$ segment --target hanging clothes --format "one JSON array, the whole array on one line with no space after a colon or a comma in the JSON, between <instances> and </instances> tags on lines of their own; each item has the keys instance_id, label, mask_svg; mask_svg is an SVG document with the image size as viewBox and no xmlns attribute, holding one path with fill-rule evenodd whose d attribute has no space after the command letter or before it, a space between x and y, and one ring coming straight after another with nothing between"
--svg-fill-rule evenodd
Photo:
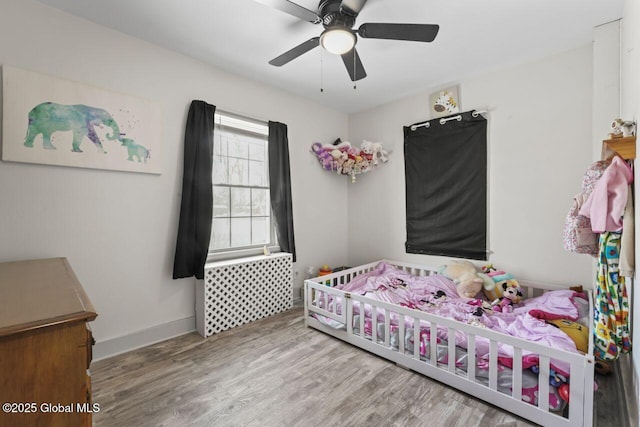
<instances>
[{"instance_id":1,"label":"hanging clothes","mask_svg":"<svg viewBox=\"0 0 640 427\"><path fill-rule=\"evenodd\" d=\"M625 278L619 274L619 260L621 237L621 232L605 232L600 235L597 281L595 292L594 317L594 356L600 360L616 360L621 353L628 353L631 349L631 344L629 328L629 305L625 283Z\"/></svg>"},{"instance_id":2,"label":"hanging clothes","mask_svg":"<svg viewBox=\"0 0 640 427\"><path fill-rule=\"evenodd\" d=\"M615 156L610 164L596 183L592 191L587 200L580 209L579 214L590 218L593 232L600 233L607 231L620 231L622 228L622 219L627 202L629 185L633 182L633 172L629 165L619 156Z\"/></svg>"}]
</instances>

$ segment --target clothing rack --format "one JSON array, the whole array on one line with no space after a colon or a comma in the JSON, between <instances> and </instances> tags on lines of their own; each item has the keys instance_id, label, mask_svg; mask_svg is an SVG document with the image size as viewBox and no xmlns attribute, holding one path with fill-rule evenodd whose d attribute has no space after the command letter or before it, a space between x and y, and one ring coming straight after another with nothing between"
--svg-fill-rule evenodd
<instances>
[{"instance_id":1,"label":"clothing rack","mask_svg":"<svg viewBox=\"0 0 640 427\"><path fill-rule=\"evenodd\" d=\"M439 122L442 125L446 124L447 122L452 120L461 121L463 116L459 113L458 115L440 119ZM415 125L412 125L410 129L413 131L420 127L424 127L429 128L430 126L430 121L429 121ZM471 114L475 119L480 114L484 114L489 112L486 110L473 110Z\"/></svg>"}]
</instances>

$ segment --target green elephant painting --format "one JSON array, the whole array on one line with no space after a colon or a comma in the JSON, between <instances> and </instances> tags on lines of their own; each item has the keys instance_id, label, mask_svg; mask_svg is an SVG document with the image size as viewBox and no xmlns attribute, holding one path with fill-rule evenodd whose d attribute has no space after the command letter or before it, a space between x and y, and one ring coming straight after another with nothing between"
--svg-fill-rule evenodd
<instances>
[{"instance_id":1,"label":"green elephant painting","mask_svg":"<svg viewBox=\"0 0 640 427\"><path fill-rule=\"evenodd\" d=\"M136 156L138 163L142 162L146 163L148 158L150 160L150 150L143 146L138 144L133 140L128 138L121 138L122 146L125 146L127 148L128 156L127 161L133 161Z\"/></svg>"},{"instance_id":2,"label":"green elephant painting","mask_svg":"<svg viewBox=\"0 0 640 427\"><path fill-rule=\"evenodd\" d=\"M33 147L35 138L42 133L44 149L57 149L51 142L51 137L55 132L64 131L73 131L72 152L82 152L80 146L85 136L94 143L100 153L106 153L96 131L96 126L105 126L111 129L111 133L106 135L108 141L120 140L121 135L118 124L108 112L102 109L81 104L75 105L66 105L49 102L45 102L35 106L28 114L28 128L24 143L25 147Z\"/></svg>"}]
</instances>

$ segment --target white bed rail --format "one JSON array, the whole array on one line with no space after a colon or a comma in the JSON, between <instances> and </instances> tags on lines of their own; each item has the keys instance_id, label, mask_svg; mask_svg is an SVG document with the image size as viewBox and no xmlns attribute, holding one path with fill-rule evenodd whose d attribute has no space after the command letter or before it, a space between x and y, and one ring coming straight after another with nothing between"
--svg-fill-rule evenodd
<instances>
[{"instance_id":1,"label":"white bed rail","mask_svg":"<svg viewBox=\"0 0 640 427\"><path fill-rule=\"evenodd\" d=\"M544 426L591 426L593 405L593 372L592 339L587 355L571 353L468 324L335 289L335 285L347 283L355 277L374 269L378 262L361 266L305 281L305 318L308 325L416 371L461 390ZM549 380L551 359L560 360L570 365L570 402L568 417L549 411ZM456 371L456 357L449 357L446 364L438 362L437 351L438 328L446 328L448 337L454 337L457 332L466 333L468 361L466 372ZM539 377L537 406L522 400L522 359L523 351L539 355ZM498 347L499 343L513 347L513 367L512 390L510 395L498 390ZM481 337L489 341L489 365L488 386L477 381L475 357L477 337ZM435 269L416 265L387 261L396 267L415 275L422 276L432 275ZM420 335L422 330L430 330L430 354L420 357ZM360 315L354 326L354 305L357 301L359 313L364 313L366 308L371 311L371 334L365 334L365 315ZM522 283L528 295L559 287L552 285ZM413 328L413 350L410 354L405 346L406 323L421 326ZM332 328L311 317L310 313L317 313L345 326L341 329ZM391 317L397 317L398 340L396 346L391 346ZM384 317L384 336L378 337L378 316ZM456 339L448 339L448 355L455 355ZM331 298L334 304L323 304Z\"/></svg>"}]
</instances>

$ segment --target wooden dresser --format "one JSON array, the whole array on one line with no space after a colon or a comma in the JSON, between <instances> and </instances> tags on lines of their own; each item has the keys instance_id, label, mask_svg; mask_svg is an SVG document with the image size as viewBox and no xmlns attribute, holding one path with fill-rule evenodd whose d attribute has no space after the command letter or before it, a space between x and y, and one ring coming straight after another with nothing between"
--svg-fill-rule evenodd
<instances>
[{"instance_id":1,"label":"wooden dresser","mask_svg":"<svg viewBox=\"0 0 640 427\"><path fill-rule=\"evenodd\" d=\"M92 405L90 377L88 369L92 358L92 338L88 323L96 318L96 312L65 257L46 259L0 263L0 406L0 426L92 426L92 411L98 409Z\"/></svg>"}]
</instances>

